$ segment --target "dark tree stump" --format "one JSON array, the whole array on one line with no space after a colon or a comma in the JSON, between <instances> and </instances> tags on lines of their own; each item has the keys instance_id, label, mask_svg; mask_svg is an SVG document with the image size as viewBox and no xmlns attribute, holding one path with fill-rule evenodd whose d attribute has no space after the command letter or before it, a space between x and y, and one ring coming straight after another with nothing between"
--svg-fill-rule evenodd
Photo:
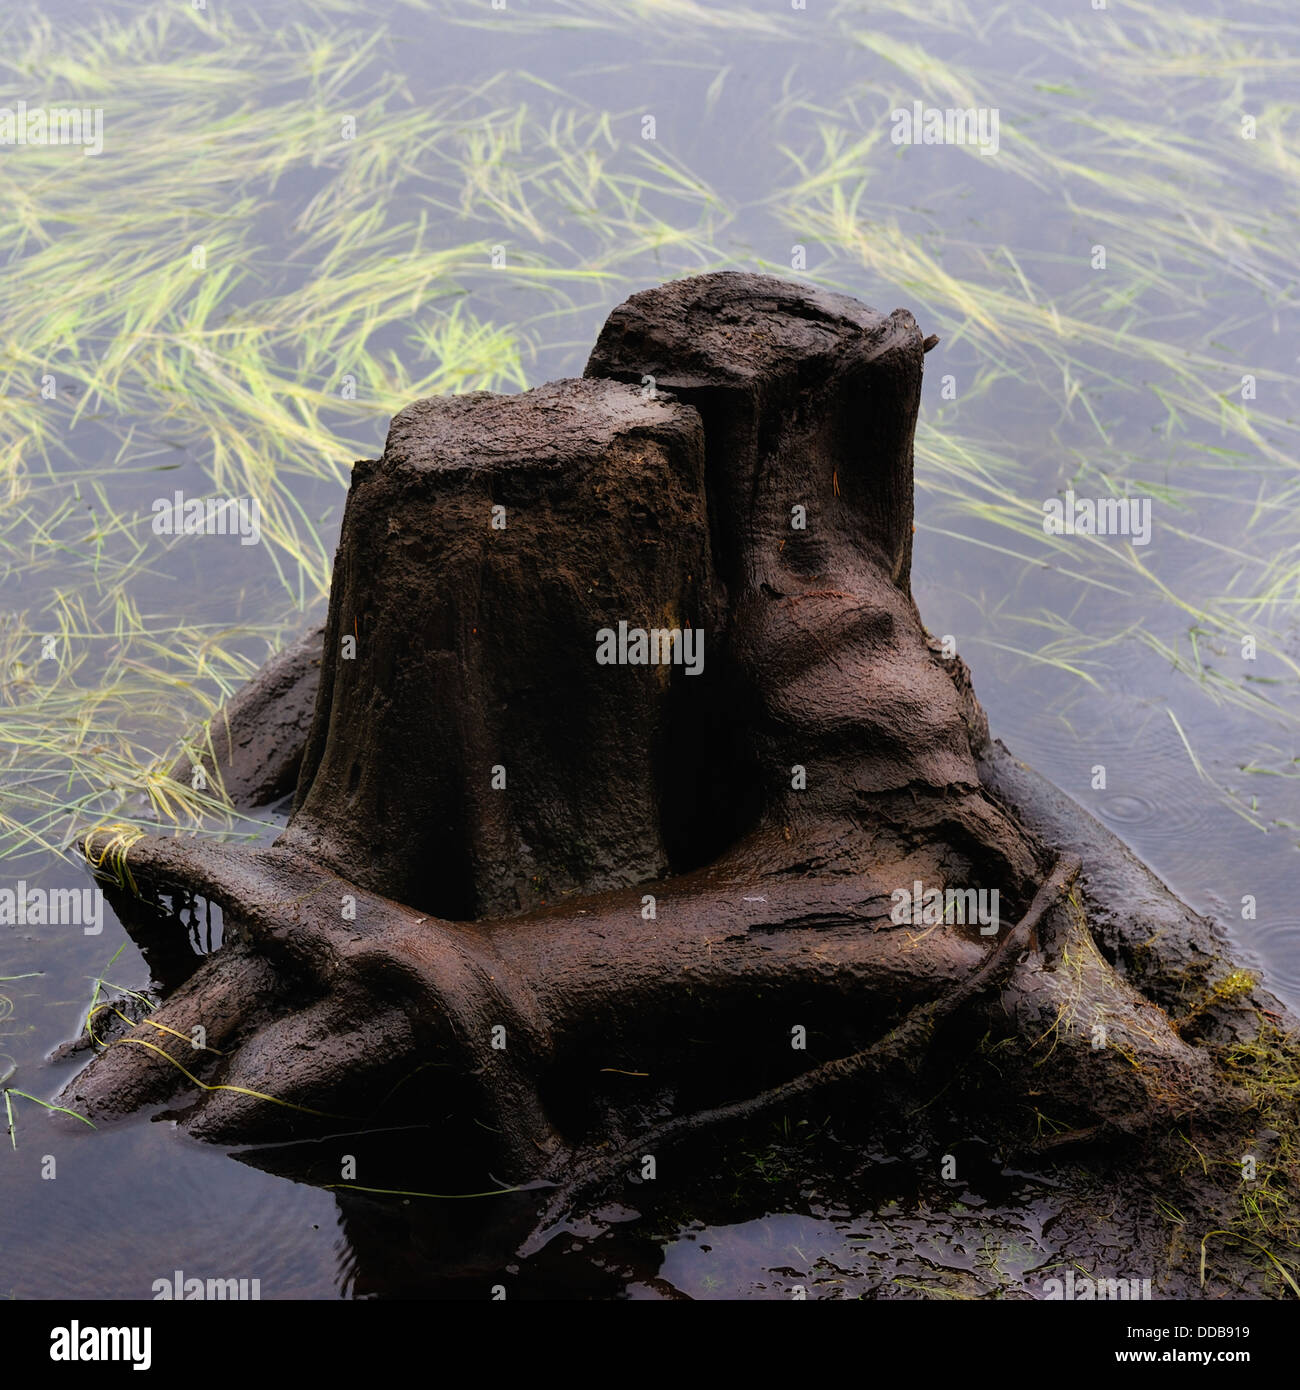
<instances>
[{"instance_id":1,"label":"dark tree stump","mask_svg":"<svg viewBox=\"0 0 1300 1390\"><path fill-rule=\"evenodd\" d=\"M293 821L282 842L383 895L446 918L484 918L525 910L563 893L623 886L658 877L670 867L661 824L661 795L682 752L669 738L674 728L689 727L703 687L679 666L610 667L597 664L597 632L622 620L649 629L702 629L716 608L705 499L703 434L695 412L611 382L567 380L516 396L473 395L420 401L394 418L383 460L355 466L341 540L324 643L327 654L315 722L307 744ZM340 657L349 637L357 656Z\"/></svg>"},{"instance_id":2,"label":"dark tree stump","mask_svg":"<svg viewBox=\"0 0 1300 1390\"><path fill-rule=\"evenodd\" d=\"M179 889L215 899L227 910L227 945L65 1089L63 1104L107 1116L190 1089L193 1132L242 1141L316 1133L413 1106L461 1116L456 1145L477 1141L496 1175L607 1178L610 1160L578 1161L643 1116L674 1114L653 1143L853 1083L907 1099L925 1067L943 1068L996 1032L1003 1093L982 1101L990 1131L1026 1148L1026 1114L1050 1107L1069 1122L1064 1141L1140 1145L1192 1115L1208 1126L1243 1109L1215 1054L1171 1025L1157 969L1141 995L1114 966L1141 930L1110 927L1102 952L1074 877L1100 884L1122 852L1107 832L1040 795L993 746L963 663L942 658L911 601L912 445L926 342L906 310L883 316L849 299L765 277L716 273L638 294L610 315L583 377L506 398L484 393L418 402L394 418L383 458L356 465L344 515L309 736L299 715L308 662L300 650L242 695L225 748L252 748L250 725L285 731L266 766L301 763L291 823L269 850L145 836L111 859L149 893ZM893 896L919 879L927 888L998 891L1003 915L992 938L973 924L897 922ZM703 663L601 664L600 633L620 627L703 636ZM1141 880L1144 908L1188 938L1192 919L1155 880ZM1258 991L1217 998L1200 1012L1223 1023L1277 1003ZM257 791L259 770L242 766L235 782ZM185 1041L201 1024L209 1052Z\"/></svg>"}]
</instances>

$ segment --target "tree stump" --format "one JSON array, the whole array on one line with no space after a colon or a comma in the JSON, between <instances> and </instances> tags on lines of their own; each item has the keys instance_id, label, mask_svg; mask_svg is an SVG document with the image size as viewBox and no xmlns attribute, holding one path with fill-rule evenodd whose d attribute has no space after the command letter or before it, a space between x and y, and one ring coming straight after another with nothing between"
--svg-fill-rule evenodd
<instances>
[{"instance_id":1,"label":"tree stump","mask_svg":"<svg viewBox=\"0 0 1300 1390\"><path fill-rule=\"evenodd\" d=\"M300 652L245 696L221 748L257 750L254 763L299 767L291 822L273 847L249 851L192 839L86 837L87 856L153 895L178 891L209 897L226 911L226 940L147 1020L115 1037L61 1100L91 1115L119 1114L185 1091L192 1132L240 1142L308 1135L434 1105L498 1177L606 1180L627 1155L609 1140L641 1131L661 1140L856 1084L887 1101L996 1031L1005 1092L986 1104L988 1127L1027 1151L1029 1114L1052 1105L1070 1142L1143 1144L1186 1118L1240 1114L1243 1103L1211 1051L1129 983L1089 929L1086 887L1112 840L1072 852L1070 819L1025 815L1030 796L992 745L965 666L928 637L911 597L912 449L926 341L905 309L884 316L852 299L767 277L721 272L636 294L609 317L583 376L507 397L484 393L419 401L394 418L382 459L356 464L342 524L310 734L292 710L274 724L280 689L301 709L308 657ZM948 906L945 918L899 916L917 884ZM953 920L953 904L999 901L995 921ZM250 735L268 722L287 731L273 758ZM1242 999L1216 1001L1204 1018L1242 1014ZM242 765L233 783L265 790L257 768Z\"/></svg>"}]
</instances>

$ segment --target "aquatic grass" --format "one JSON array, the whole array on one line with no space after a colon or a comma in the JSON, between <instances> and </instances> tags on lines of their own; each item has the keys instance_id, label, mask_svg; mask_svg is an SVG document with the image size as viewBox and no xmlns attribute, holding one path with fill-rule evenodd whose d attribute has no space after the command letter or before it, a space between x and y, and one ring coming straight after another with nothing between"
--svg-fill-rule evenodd
<instances>
[{"instance_id":1,"label":"aquatic grass","mask_svg":"<svg viewBox=\"0 0 1300 1390\"><path fill-rule=\"evenodd\" d=\"M17 1132L12 1103L12 1097L16 1096L33 1102L50 1112L68 1115L92 1128L97 1128L88 1118L68 1108L59 1106L14 1087L3 1087L3 1094L5 1100L8 1132L13 1150L17 1151Z\"/></svg>"},{"instance_id":2,"label":"aquatic grass","mask_svg":"<svg viewBox=\"0 0 1300 1390\"><path fill-rule=\"evenodd\" d=\"M650 36L670 32L681 42L699 42L714 37L788 41L812 37L799 28L797 17L777 11L773 14L742 3L705 4L702 0L553 0L549 10L510 11L509 21L512 32L558 30L609 30L624 32L631 26ZM451 0L430 0L430 7L443 22L479 28L500 27L500 15L480 15Z\"/></svg>"},{"instance_id":3,"label":"aquatic grass","mask_svg":"<svg viewBox=\"0 0 1300 1390\"><path fill-rule=\"evenodd\" d=\"M438 1200L458 1200L506 1195L516 1192L534 1190L543 1184L531 1183L520 1186L496 1188L478 1192L460 1193L436 1193L403 1189L372 1187L346 1182L320 1184L325 1190L348 1190L359 1191L374 1195L389 1195L407 1198L415 1197Z\"/></svg>"},{"instance_id":4,"label":"aquatic grass","mask_svg":"<svg viewBox=\"0 0 1300 1390\"><path fill-rule=\"evenodd\" d=\"M0 1053L0 1057L10 1064L0 1074L0 1092L4 1099L8 1134L13 1152L17 1150L17 1128L12 1097L17 1097L31 1101L52 1113L63 1113L93 1128L97 1127L88 1118L68 1108L56 1105L15 1087L5 1084L17 1073L18 1062L9 1053ZM12 999L0 992L0 1023L4 1023L13 1013ZM32 978L39 978L43 972L27 972L22 974L0 977L0 984Z\"/></svg>"},{"instance_id":5,"label":"aquatic grass","mask_svg":"<svg viewBox=\"0 0 1300 1390\"><path fill-rule=\"evenodd\" d=\"M322 1111L288 1101L250 1088L224 1083L204 1083L174 1057L159 1046L144 1039L124 1037L109 1043L109 1047L129 1045L140 1046L162 1057L184 1075L189 1082L205 1092L230 1092L266 1102L287 1109L321 1118L349 1120L360 1117Z\"/></svg>"},{"instance_id":6,"label":"aquatic grass","mask_svg":"<svg viewBox=\"0 0 1300 1390\"><path fill-rule=\"evenodd\" d=\"M1177 21L1144 4L1126 22L885 0L866 29L860 4L834 5L824 17L681 2L578 0L508 14L511 35L576 26L663 48L663 62L686 63L691 42L783 44L791 63L772 105L773 150L753 205L737 209L667 141L640 141L634 110L521 69L493 70L416 100L396 48L402 20L359 28L347 4L321 0L297 24L215 7L201 14L158 3L63 34L36 11L0 18L0 84L32 95L61 89L108 107L115 165L38 147L0 165L0 334L0 578L24 574L22 632L59 635L59 675L5 638L0 757L12 779L0 804L0 844L66 848L78 820L115 818L125 797L141 799L129 822L232 826L220 797L163 782L158 767L325 594L342 493L352 459L374 453L390 414L420 394L528 386L548 351L579 350L591 322L630 285L736 262L724 241L741 213L789 231L816 253L807 277L878 300L891 294L915 306L945 343L927 373L958 369L961 400L926 413L916 437L921 531L996 557L1016 584L1045 571L1057 609L1066 584L1117 608L1109 625L1082 608L1066 628L1000 603L993 642L1006 654L1102 685L1113 650L1138 645L1215 704L1294 723L1286 614L1300 585L1294 516L1297 447L1290 367L1274 353L1248 365L1262 389L1250 407L1235 397L1243 344L1294 298L1295 106L1271 97L1258 103L1259 139L1238 138L1243 74L1294 75L1267 22ZM903 190L923 151L892 146L885 117L895 103L991 104L1005 117L997 174L1080 235L1075 247L968 230L946 212L964 192L950 165L918 209ZM162 621L158 596L183 573L188 539L151 535L147 505L173 473L186 490L259 499L267 570L234 623ZM1023 446L981 431L972 411L1009 397L1024 409L1023 427L1061 459L1057 483L1149 492L1176 471L1160 532L1198 559L1176 572L1129 547L1041 534L1039 464ZM989 61L1003 29L1037 45L1061 70L1010 74ZM1162 424L1148 449L1117 454L1115 419L1155 404ZM696 57L708 111L725 111L734 56ZM402 12L426 22L500 26L502 16L414 0ZM1247 634L1270 664L1261 679L1205 657ZM855 58L828 83L805 64L831 41ZM1081 256L1092 239L1122 243L1105 275L1091 276ZM1211 502L1242 522L1237 535L1196 524ZM1084 99L1103 69L1112 94L1104 114ZM767 246L754 245L753 263L783 270ZM1168 119L1172 101L1193 102L1194 119ZM1284 24L1280 5L1260 0L1254 13ZM1265 177L1277 198L1241 197ZM1239 481L1247 468L1259 476L1248 501ZM59 382L55 401L39 394L47 373ZM1153 92L1155 71L1177 86Z\"/></svg>"}]
</instances>

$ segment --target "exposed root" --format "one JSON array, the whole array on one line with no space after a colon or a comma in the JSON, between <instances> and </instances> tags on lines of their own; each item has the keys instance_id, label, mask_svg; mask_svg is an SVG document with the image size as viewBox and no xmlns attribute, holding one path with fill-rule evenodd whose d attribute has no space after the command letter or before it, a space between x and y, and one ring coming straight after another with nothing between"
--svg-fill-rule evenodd
<instances>
[{"instance_id":1,"label":"exposed root","mask_svg":"<svg viewBox=\"0 0 1300 1390\"><path fill-rule=\"evenodd\" d=\"M1070 887L1081 867L1078 860L1061 856L1037 892L1028 910L975 971L933 1000L914 1007L896 1027L871 1045L850 1055L828 1061L787 1082L745 1099L675 1118L662 1124L614 1153L601 1156L584 1165L552 1196L541 1219L519 1253L527 1255L544 1243L544 1232L583 1194L602 1185L649 1150L660 1150L689 1136L728 1123L750 1121L771 1110L804 1099L833 1084L849 1080L865 1080L899 1067L915 1069L924 1057L936 1025L983 992L1003 983L1042 919Z\"/></svg>"}]
</instances>

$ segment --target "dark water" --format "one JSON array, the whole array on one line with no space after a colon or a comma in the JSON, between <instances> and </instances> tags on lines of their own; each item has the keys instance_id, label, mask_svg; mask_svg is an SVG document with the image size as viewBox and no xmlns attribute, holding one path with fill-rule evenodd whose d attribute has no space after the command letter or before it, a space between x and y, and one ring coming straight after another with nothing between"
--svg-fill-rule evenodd
<instances>
[{"instance_id":1,"label":"dark water","mask_svg":"<svg viewBox=\"0 0 1300 1390\"><path fill-rule=\"evenodd\" d=\"M394 168L385 222L396 228L425 213L429 246L479 245L476 262L455 267L455 295L481 322L518 328L527 383L578 373L605 314L630 292L673 275L729 266L790 272L793 246L805 247L806 275L888 310L904 304L945 341L929 358L920 430L914 592L930 630L955 636L997 735L1106 822L1194 906L1223 916L1276 991L1300 1005L1296 671L1300 524L1296 519L1295 144L1300 32L1284 5L1201 3L1166 17L1064 4L977 14L873 6L736 8L730 23L654 7L538 6L309 6L212 6L276 35L298 22L307 43L342 34L337 63L373 31L388 36L346 95L385 72L400 77L390 112L441 111L456 92L458 129ZM424 1199L363 1203L315 1187L312 1154L230 1156L147 1118L92 1133L56 1129L32 1103L17 1099L17 1149L0 1149L0 1294L140 1298L171 1273L259 1278L263 1297L482 1296L501 1279L519 1296L778 1297L800 1282L815 1296L1022 1293L1062 1250L1030 1180L981 1179L955 1201L897 1155L871 1154L838 1132L754 1135L704 1156L678 1199L637 1192L585 1214L526 1263L510 1256L511 1208L493 1218ZM81 1027L96 976L139 991L149 972L120 927L110 914L96 937L68 927L0 926L0 970L11 1009L0 1021L0 1064L22 1090L50 1097L76 1065L43 1060ZM147 628L184 620L255 662L279 636L304 626L322 594L271 546L205 543L153 549L128 586ZM107 409L60 421L50 484L30 504L33 527L91 477L146 545L150 502L174 489L213 491L213 453L200 436L176 439L161 398L144 419ZM229 300L238 311L313 281L318 253L301 254L300 212L335 173L299 158L261 187L239 263L252 275ZM151 114L160 140L187 120L183 95L147 80L80 96L67 68L47 87L40 70L4 73L0 99L102 101L107 115L104 188L130 201ZM952 74L965 74L1003 115L1001 152L890 145L888 112L901 104L962 105ZM1154 498L1148 547L1117 537L1048 545L1038 504L1068 486L1092 498L1129 491ZM523 102L530 132L504 163L525 182L515 213L458 201L465 130L503 128ZM93 592L97 574L84 540L0 575L6 611L46 614L56 592ZM159 714L122 717L139 757L172 749L219 683L176 644L156 661L194 681ZM643 178L636 215L621 212L611 185L575 193L544 137L571 116L626 195ZM305 466L277 474L333 554L345 482L341 471ZM4 883L80 884L65 858L11 844ZM89 21L71 0L13 14L51 23L50 53L73 53ZM488 269L486 248L501 241L517 260L583 275L550 286ZM1257 441L1222 421L1244 372L1259 378ZM335 422L356 457L380 450L390 410ZM114 812L122 791L107 786L50 830L58 841ZM228 112L287 99L261 73L219 96ZM4 815L33 820L60 792L46 780L26 799L14 778ZM77 679L87 689L110 667L111 641L83 641ZM1000 296L990 333L945 275ZM446 313L450 294L437 283L413 295L412 322ZM19 149L1 150L0 197L27 187ZM1054 335L1017 301L1105 332ZM645 165L644 114L653 113L667 175ZM398 1186L420 1188L383 1144L373 1160ZM1246 151L1236 127L1242 110L1261 112L1261 141ZM143 254L162 204L145 200L133 253ZM95 235L86 217L47 229L54 240ZM1112 278L1089 279L1093 244L1107 245ZM210 218L230 195L194 188L194 206ZM181 65L192 39L180 28L160 58ZM35 243L14 251L1 274L21 278ZM306 372L307 384L330 390L338 361ZM1204 364L1184 390L1175 367L1188 353ZM382 326L376 344L407 354L405 335ZM1242 625L1260 639L1254 662L1241 658ZM177 186L197 168L176 155Z\"/></svg>"}]
</instances>

